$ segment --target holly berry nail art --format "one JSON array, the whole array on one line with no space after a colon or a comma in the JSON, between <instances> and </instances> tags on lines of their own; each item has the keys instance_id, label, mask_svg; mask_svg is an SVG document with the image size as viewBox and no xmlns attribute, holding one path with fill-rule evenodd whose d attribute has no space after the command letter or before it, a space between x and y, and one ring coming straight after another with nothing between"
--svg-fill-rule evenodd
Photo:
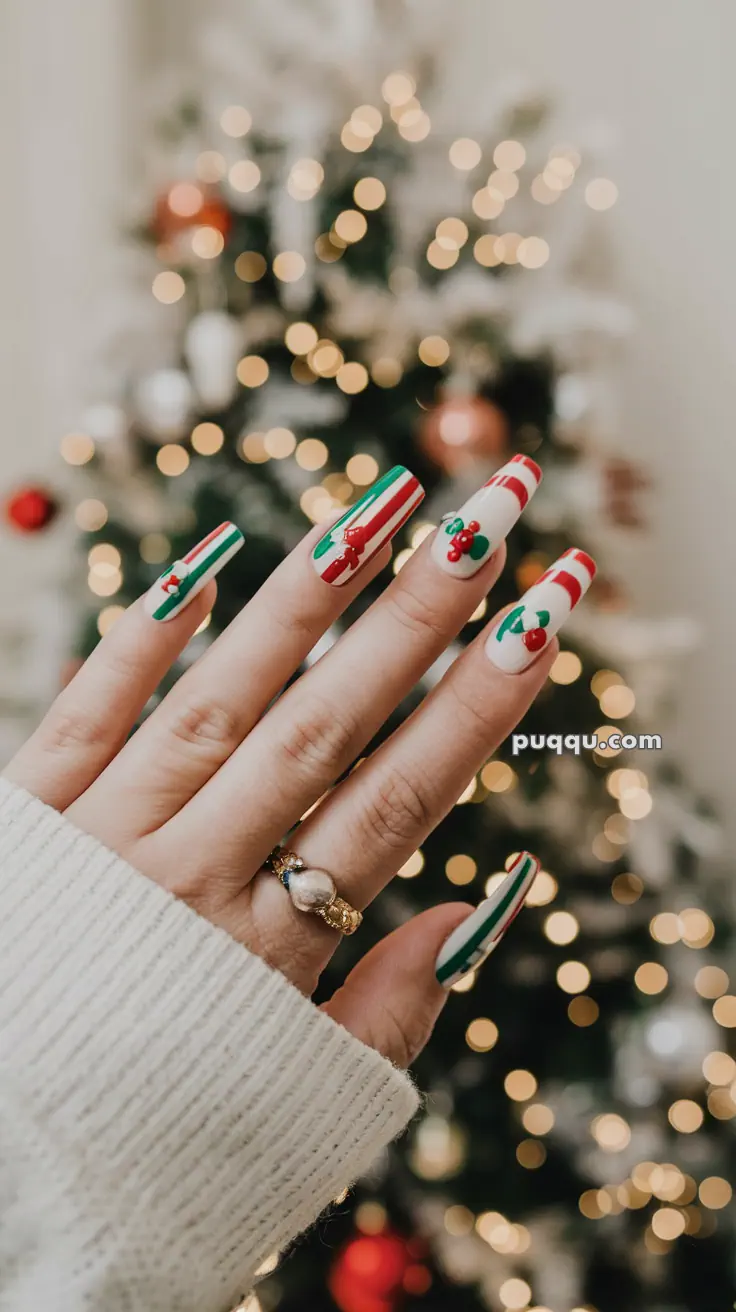
<instances>
[{"instance_id":1,"label":"holly berry nail art","mask_svg":"<svg viewBox=\"0 0 736 1312\"><path fill-rule=\"evenodd\" d=\"M389 541L423 499L424 490L414 475L403 466L396 466L379 480L343 515L330 527L314 548L312 558L315 569L322 579L334 585L341 586L352 578L359 567L365 564L379 548Z\"/></svg>"},{"instance_id":2,"label":"holly berry nail art","mask_svg":"<svg viewBox=\"0 0 736 1312\"><path fill-rule=\"evenodd\" d=\"M243 534L233 523L225 522L207 536L182 558L176 561L163 572L147 594L145 606L152 618L161 621L172 619L189 603L236 553L244 543Z\"/></svg>"},{"instance_id":3,"label":"holly berry nail art","mask_svg":"<svg viewBox=\"0 0 736 1312\"><path fill-rule=\"evenodd\" d=\"M460 510L444 517L432 544L432 556L438 565L453 576L463 578L471 577L482 565L508 534L541 481L541 470L534 461L525 456L517 455L510 460L475 493Z\"/></svg>"},{"instance_id":4,"label":"holly berry nail art","mask_svg":"<svg viewBox=\"0 0 736 1312\"><path fill-rule=\"evenodd\" d=\"M509 673L516 673L524 669L547 644L549 640L560 628L571 611L586 593L595 575L596 567L591 557L579 549L572 548L566 552L543 574L515 607L507 613L491 632L485 647L488 657L499 668Z\"/></svg>"}]
</instances>

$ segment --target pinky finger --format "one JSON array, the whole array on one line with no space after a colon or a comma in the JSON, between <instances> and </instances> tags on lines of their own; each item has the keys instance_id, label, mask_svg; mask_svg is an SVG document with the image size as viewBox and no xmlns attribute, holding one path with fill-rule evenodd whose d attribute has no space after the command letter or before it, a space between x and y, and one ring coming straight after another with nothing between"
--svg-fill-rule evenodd
<instances>
[{"instance_id":1,"label":"pinky finger","mask_svg":"<svg viewBox=\"0 0 736 1312\"><path fill-rule=\"evenodd\" d=\"M160 615L161 576L148 595L132 604L109 631L52 706L38 728L3 771L3 776L58 810L65 810L85 791L118 752L150 696L215 603L216 591L211 569L186 591L186 605L171 608L170 617Z\"/></svg>"}]
</instances>

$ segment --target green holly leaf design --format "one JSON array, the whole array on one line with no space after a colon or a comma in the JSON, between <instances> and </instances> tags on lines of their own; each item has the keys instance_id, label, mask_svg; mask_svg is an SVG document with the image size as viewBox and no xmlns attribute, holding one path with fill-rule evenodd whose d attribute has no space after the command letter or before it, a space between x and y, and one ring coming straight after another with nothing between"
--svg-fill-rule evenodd
<instances>
[{"instance_id":1,"label":"green holly leaf design","mask_svg":"<svg viewBox=\"0 0 736 1312\"><path fill-rule=\"evenodd\" d=\"M445 527L445 531L448 536L453 536L458 532L462 530L464 526L463 521L460 517L456 517L448 522Z\"/></svg>"},{"instance_id":2,"label":"green holly leaf design","mask_svg":"<svg viewBox=\"0 0 736 1312\"><path fill-rule=\"evenodd\" d=\"M548 625L550 621L550 612L547 610L537 610L537 615L539 623L539 627L545 629Z\"/></svg>"},{"instance_id":3,"label":"green holly leaf design","mask_svg":"<svg viewBox=\"0 0 736 1312\"><path fill-rule=\"evenodd\" d=\"M489 549L490 545L489 539L481 534L476 534L469 550L469 554L472 560L478 560L482 558Z\"/></svg>"},{"instance_id":4,"label":"green holly leaf design","mask_svg":"<svg viewBox=\"0 0 736 1312\"><path fill-rule=\"evenodd\" d=\"M519 633L523 631L521 624L521 619L524 613L524 606L520 604L507 613L497 630L496 635L496 640L500 642L507 632Z\"/></svg>"}]
</instances>

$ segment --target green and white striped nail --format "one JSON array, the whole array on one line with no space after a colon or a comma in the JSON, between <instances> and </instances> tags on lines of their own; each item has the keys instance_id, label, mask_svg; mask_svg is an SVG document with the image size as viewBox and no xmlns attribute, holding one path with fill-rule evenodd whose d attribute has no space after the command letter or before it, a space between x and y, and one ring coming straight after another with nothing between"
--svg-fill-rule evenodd
<instances>
[{"instance_id":1,"label":"green and white striped nail","mask_svg":"<svg viewBox=\"0 0 736 1312\"><path fill-rule=\"evenodd\" d=\"M148 592L145 602L146 608L153 619L160 621L169 620L180 613L235 554L243 546L244 538L240 530L231 522L224 522L201 541L181 559L176 561L164 571Z\"/></svg>"},{"instance_id":2,"label":"green and white striped nail","mask_svg":"<svg viewBox=\"0 0 736 1312\"><path fill-rule=\"evenodd\" d=\"M448 989L471 970L481 965L494 950L522 907L540 866L538 859L529 852L523 851L519 855L502 884L486 899L453 931L438 954L435 965L435 971L438 982Z\"/></svg>"}]
</instances>

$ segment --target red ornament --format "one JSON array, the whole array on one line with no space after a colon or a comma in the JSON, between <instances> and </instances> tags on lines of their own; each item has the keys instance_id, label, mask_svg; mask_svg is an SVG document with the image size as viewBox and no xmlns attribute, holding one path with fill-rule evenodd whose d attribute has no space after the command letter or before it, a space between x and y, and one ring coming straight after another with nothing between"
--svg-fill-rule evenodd
<instances>
[{"instance_id":1,"label":"red ornament","mask_svg":"<svg viewBox=\"0 0 736 1312\"><path fill-rule=\"evenodd\" d=\"M153 234L160 243L169 243L193 227L207 226L215 228L226 239L233 221L230 211L220 196L195 183L177 184L158 197L152 221Z\"/></svg>"},{"instance_id":2,"label":"red ornament","mask_svg":"<svg viewBox=\"0 0 736 1312\"><path fill-rule=\"evenodd\" d=\"M481 396L444 399L422 417L418 433L419 444L430 459L448 474L454 474L470 464L503 457L509 448L509 433L507 418L496 405Z\"/></svg>"},{"instance_id":3,"label":"red ornament","mask_svg":"<svg viewBox=\"0 0 736 1312\"><path fill-rule=\"evenodd\" d=\"M34 533L44 529L55 517L59 508L55 498L44 488L29 486L20 489L11 495L5 504L5 517L12 526L21 532Z\"/></svg>"},{"instance_id":4,"label":"red ornament","mask_svg":"<svg viewBox=\"0 0 736 1312\"><path fill-rule=\"evenodd\" d=\"M349 1241L337 1256L328 1277L329 1290L341 1312L394 1312L400 1305L406 1291L415 1292L421 1282L425 1293L431 1280L430 1272L418 1264L414 1245L401 1236L388 1230L374 1235L359 1235Z\"/></svg>"},{"instance_id":5,"label":"red ornament","mask_svg":"<svg viewBox=\"0 0 736 1312\"><path fill-rule=\"evenodd\" d=\"M526 648L531 652L536 652L542 649L546 642L546 634L543 628L539 627L523 633L522 641Z\"/></svg>"}]
</instances>

